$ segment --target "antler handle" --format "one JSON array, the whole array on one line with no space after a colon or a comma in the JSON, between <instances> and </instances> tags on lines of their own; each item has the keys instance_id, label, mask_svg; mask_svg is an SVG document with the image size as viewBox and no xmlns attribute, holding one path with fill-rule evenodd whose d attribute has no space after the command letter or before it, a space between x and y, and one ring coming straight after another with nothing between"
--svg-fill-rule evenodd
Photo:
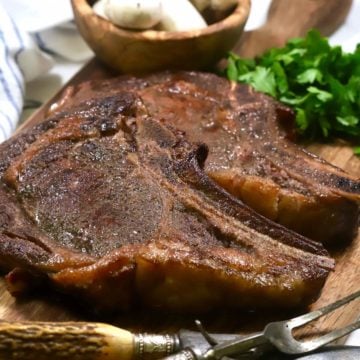
<instances>
[{"instance_id":1,"label":"antler handle","mask_svg":"<svg viewBox=\"0 0 360 360\"><path fill-rule=\"evenodd\" d=\"M24 322L18 323L0 322L0 360L93 360L111 360L152 359L165 357L176 349L178 343L175 336L165 335L135 335L128 331L110 325L99 323L69 322Z\"/></svg>"}]
</instances>

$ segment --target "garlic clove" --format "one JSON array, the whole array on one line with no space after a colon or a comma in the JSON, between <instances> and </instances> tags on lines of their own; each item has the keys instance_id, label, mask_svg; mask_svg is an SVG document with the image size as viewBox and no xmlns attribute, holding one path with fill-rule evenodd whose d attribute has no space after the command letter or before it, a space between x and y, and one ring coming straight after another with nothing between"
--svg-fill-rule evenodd
<instances>
[{"instance_id":1,"label":"garlic clove","mask_svg":"<svg viewBox=\"0 0 360 360\"><path fill-rule=\"evenodd\" d=\"M162 2L159 0L106 0L104 7L104 12L106 16L110 21L119 26L124 28L141 30L150 29L160 22L162 15Z\"/></svg>"},{"instance_id":2,"label":"garlic clove","mask_svg":"<svg viewBox=\"0 0 360 360\"><path fill-rule=\"evenodd\" d=\"M93 6L93 11L99 16L103 18L108 19L106 15L105 14L105 3L108 1L106 0L99 0L95 2Z\"/></svg>"},{"instance_id":3,"label":"garlic clove","mask_svg":"<svg viewBox=\"0 0 360 360\"><path fill-rule=\"evenodd\" d=\"M161 21L158 28L159 30L170 31L186 31L202 29L208 26L207 25L206 22L194 6L189 0L162 0L162 8L163 12Z\"/></svg>"}]
</instances>

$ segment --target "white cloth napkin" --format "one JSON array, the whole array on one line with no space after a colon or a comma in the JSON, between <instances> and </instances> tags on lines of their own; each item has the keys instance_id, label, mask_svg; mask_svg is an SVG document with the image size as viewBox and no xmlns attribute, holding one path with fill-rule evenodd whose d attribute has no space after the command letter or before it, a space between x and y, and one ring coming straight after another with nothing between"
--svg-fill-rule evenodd
<instances>
[{"instance_id":1,"label":"white cloth napkin","mask_svg":"<svg viewBox=\"0 0 360 360\"><path fill-rule=\"evenodd\" d=\"M69 0L0 0L0 143L9 137L15 129L23 109L25 89L26 83L48 72L54 64L53 57L60 56L74 62L83 61L91 57L92 53L78 33L72 20L73 16Z\"/></svg>"},{"instance_id":2,"label":"white cloth napkin","mask_svg":"<svg viewBox=\"0 0 360 360\"><path fill-rule=\"evenodd\" d=\"M13 19L15 23L20 24L24 30L30 33L34 33L40 31L60 25L73 19L73 17L70 0L1 0L1 2Z\"/></svg>"},{"instance_id":3,"label":"white cloth napkin","mask_svg":"<svg viewBox=\"0 0 360 360\"><path fill-rule=\"evenodd\" d=\"M9 137L14 130L19 117L22 111L23 102L25 87L25 81L30 80L47 70L51 67L52 63L51 59L40 51L36 46L30 36L21 30L8 15L1 3L0 5L0 142Z\"/></svg>"}]
</instances>

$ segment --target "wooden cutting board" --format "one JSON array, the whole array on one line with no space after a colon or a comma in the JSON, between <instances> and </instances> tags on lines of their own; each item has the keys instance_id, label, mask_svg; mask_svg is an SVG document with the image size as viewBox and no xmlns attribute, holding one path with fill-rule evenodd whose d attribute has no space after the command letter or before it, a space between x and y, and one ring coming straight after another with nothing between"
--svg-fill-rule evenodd
<instances>
[{"instance_id":1,"label":"wooden cutting board","mask_svg":"<svg viewBox=\"0 0 360 360\"><path fill-rule=\"evenodd\" d=\"M74 306L64 303L64 299L55 298L45 294L37 294L33 297L20 300L13 298L6 290L4 282L0 277L0 319L12 321L27 320L52 321L77 320L97 320L106 321L132 330L153 331L174 331L182 327L193 328L194 316L177 316L173 314L164 314L144 312L103 319L93 317L81 312L81 304ZM331 251L337 262L335 271L331 273L325 285L318 301L312 305L310 309L315 309L360 289L359 275L360 257L360 235L352 243L340 249ZM290 313L275 313L269 312L260 314L239 312L235 313L218 312L208 315L201 319L210 331L228 331L247 332L259 330L267 321L293 316L300 311ZM360 158L354 156L351 147L344 143L339 143L333 144L313 144L309 146L309 150L323 157L330 162L342 168L355 176L360 177ZM360 316L360 301L355 301L349 305L322 319L306 329L305 334L317 333L346 325ZM94 59L88 64L70 81L69 85L75 86L85 80L110 78L116 74L106 69ZM250 50L257 52L264 48L271 45L271 42L264 42L260 47L257 36L263 39L263 29L258 33L248 34L248 46L244 43L237 46L240 52L245 53ZM61 97L62 90L22 125L23 129L39 122L45 118L50 105ZM345 10L343 9L334 20L333 12L326 20L322 20L325 25L323 29L325 34L330 29L334 30L339 23L339 17L344 17ZM273 1L275 7L270 11L278 17L284 13L284 6L288 7L288 0ZM291 35L302 35L309 24L304 25L304 15L300 24L294 20L299 26ZM302 0L295 4L306 3L318 5L322 1ZM338 0L325 2L329 5L338 3ZM352 1L343 1L343 7L349 5ZM313 13L314 8L306 7L307 10ZM256 50L253 50L254 40L257 45ZM285 35L281 38L285 39Z\"/></svg>"}]
</instances>

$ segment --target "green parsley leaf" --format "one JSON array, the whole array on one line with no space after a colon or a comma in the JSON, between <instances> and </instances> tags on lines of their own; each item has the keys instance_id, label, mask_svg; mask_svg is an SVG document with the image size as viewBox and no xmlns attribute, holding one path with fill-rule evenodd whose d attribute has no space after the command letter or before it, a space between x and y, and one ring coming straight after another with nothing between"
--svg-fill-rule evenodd
<instances>
[{"instance_id":1,"label":"green parsley leaf","mask_svg":"<svg viewBox=\"0 0 360 360\"><path fill-rule=\"evenodd\" d=\"M309 83L311 84L315 82L316 80L320 82L321 83L322 82L322 78L323 76L321 71L315 68L311 69L308 69L303 72L297 76L297 82L301 84Z\"/></svg>"},{"instance_id":2,"label":"green parsley leaf","mask_svg":"<svg viewBox=\"0 0 360 360\"><path fill-rule=\"evenodd\" d=\"M359 147L355 147L353 148L354 154L360 156L360 145Z\"/></svg>"},{"instance_id":3,"label":"green parsley leaf","mask_svg":"<svg viewBox=\"0 0 360 360\"><path fill-rule=\"evenodd\" d=\"M296 117L296 123L301 131L302 132L306 130L308 126L308 121L306 113L303 109L299 108L297 108Z\"/></svg>"},{"instance_id":4,"label":"green parsley leaf","mask_svg":"<svg viewBox=\"0 0 360 360\"><path fill-rule=\"evenodd\" d=\"M228 61L228 65L226 70L226 74L229 80L236 81L237 81L238 77L238 72L234 58L229 58Z\"/></svg>"},{"instance_id":5,"label":"green parsley leaf","mask_svg":"<svg viewBox=\"0 0 360 360\"><path fill-rule=\"evenodd\" d=\"M328 92L312 86L311 86L307 88L307 92L309 93L316 94L317 98L321 101L323 102L327 102L333 99L333 95L332 94Z\"/></svg>"},{"instance_id":6,"label":"green parsley leaf","mask_svg":"<svg viewBox=\"0 0 360 360\"><path fill-rule=\"evenodd\" d=\"M341 123L344 126L353 126L358 124L359 120L358 118L352 115L350 115L343 117L337 116L336 118L340 124Z\"/></svg>"},{"instance_id":7,"label":"green parsley leaf","mask_svg":"<svg viewBox=\"0 0 360 360\"><path fill-rule=\"evenodd\" d=\"M237 80L242 81L251 82L257 90L265 93L275 97L276 95L276 85L274 73L271 70L261 66L257 66L254 71L239 76Z\"/></svg>"}]
</instances>

